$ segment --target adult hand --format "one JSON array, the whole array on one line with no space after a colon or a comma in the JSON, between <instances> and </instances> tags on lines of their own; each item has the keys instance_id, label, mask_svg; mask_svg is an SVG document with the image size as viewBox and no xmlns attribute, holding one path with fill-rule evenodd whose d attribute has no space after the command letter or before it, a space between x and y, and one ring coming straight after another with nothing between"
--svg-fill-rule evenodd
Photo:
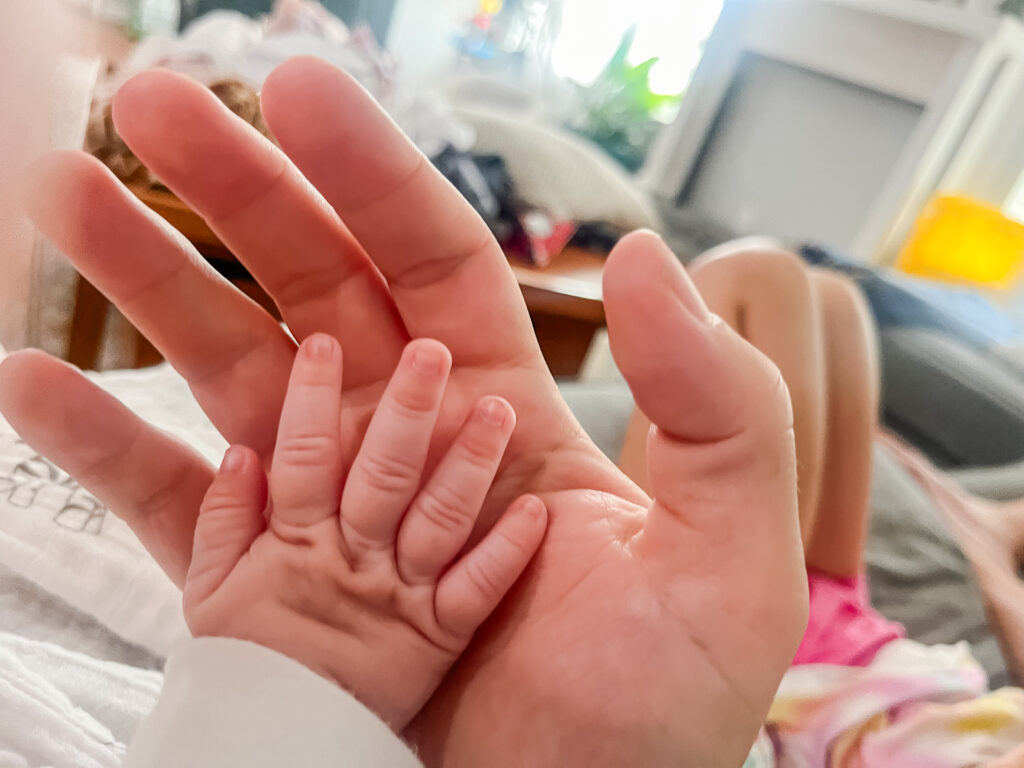
<instances>
[{"instance_id":1,"label":"adult hand","mask_svg":"<svg viewBox=\"0 0 1024 768\"><path fill-rule=\"evenodd\" d=\"M784 386L770 363L709 314L673 255L649 232L626 237L607 262L604 295L613 351L641 409L655 424L649 455L653 502L614 467L582 432L547 373L511 270L484 224L352 79L316 59L296 59L281 66L263 86L264 115L283 152L228 113L206 89L168 72L148 72L127 83L114 100L114 117L122 137L161 180L202 216L275 299L296 339L324 331L341 340L346 367L343 434L354 435L345 455L351 456L408 338L436 337L452 350L453 368L432 454L437 457L480 396L496 393L512 403L520 421L481 517L477 537L521 493L537 493L550 509L550 531L532 567L410 730L429 763L450 765L641 764L727 765L741 762L802 633L806 590L797 526L791 421ZM295 345L271 317L213 273L185 241L147 210L97 162L81 154L60 154L38 165L28 206L39 228L141 329L190 384L198 402L229 441L271 452ZM13 354L0 367L0 407L25 439L68 471L127 521L173 579L181 583L188 566L196 514L214 472L191 451L144 423L71 369L37 352Z\"/></svg>"}]
</instances>

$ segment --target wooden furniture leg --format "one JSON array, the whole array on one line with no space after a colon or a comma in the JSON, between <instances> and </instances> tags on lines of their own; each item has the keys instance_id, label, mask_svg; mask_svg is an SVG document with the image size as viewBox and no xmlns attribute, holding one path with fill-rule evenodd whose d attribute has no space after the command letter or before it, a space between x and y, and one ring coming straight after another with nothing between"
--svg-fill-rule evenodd
<instances>
[{"instance_id":1,"label":"wooden furniture leg","mask_svg":"<svg viewBox=\"0 0 1024 768\"><path fill-rule=\"evenodd\" d=\"M574 377L578 376L594 336L601 324L588 320L570 317L540 313L533 313L531 317L542 353L553 377Z\"/></svg>"},{"instance_id":2,"label":"wooden furniture leg","mask_svg":"<svg viewBox=\"0 0 1024 768\"><path fill-rule=\"evenodd\" d=\"M99 353L110 302L91 284L80 275L77 279L74 307L71 324L67 360L81 369L96 369L98 362Z\"/></svg>"}]
</instances>

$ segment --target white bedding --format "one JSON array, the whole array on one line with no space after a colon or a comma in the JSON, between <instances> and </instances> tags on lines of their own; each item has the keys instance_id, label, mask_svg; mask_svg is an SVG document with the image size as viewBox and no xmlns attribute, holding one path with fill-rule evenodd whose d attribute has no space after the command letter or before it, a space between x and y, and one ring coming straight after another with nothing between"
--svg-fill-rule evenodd
<instances>
[{"instance_id":1,"label":"white bedding","mask_svg":"<svg viewBox=\"0 0 1024 768\"><path fill-rule=\"evenodd\" d=\"M155 565L126 525L103 508L99 502L18 438L8 424L0 417L0 630L36 640L52 642L71 650L147 668L157 667L172 645L187 633L181 614L179 592ZM203 454L216 460L226 445L196 405L184 381L167 365L150 369L91 374L91 378L154 424L189 441Z\"/></svg>"},{"instance_id":2,"label":"white bedding","mask_svg":"<svg viewBox=\"0 0 1024 768\"><path fill-rule=\"evenodd\" d=\"M98 660L115 662L146 670L160 670L163 664L163 657L120 637L90 615L73 607L5 566L0 566L0 632L18 636L32 641L52 643Z\"/></svg>"},{"instance_id":3,"label":"white bedding","mask_svg":"<svg viewBox=\"0 0 1024 768\"><path fill-rule=\"evenodd\" d=\"M142 670L108 661L98 661L49 643L30 640L11 634L0 633L0 746L0 765L4 768L33 768L45 766L74 766L78 768L116 768L121 762L127 745L142 719L154 706L162 681L161 673Z\"/></svg>"},{"instance_id":4,"label":"white bedding","mask_svg":"<svg viewBox=\"0 0 1024 768\"><path fill-rule=\"evenodd\" d=\"M161 685L160 668L169 649L187 634L180 607L180 593L154 563L128 528L66 475L32 449L0 417L0 768L69 765L102 768L118 765L135 726L152 706ZM196 405L184 381L166 364L151 369L90 374L91 378L152 423L183 438L212 460L219 458L226 445Z\"/></svg>"}]
</instances>

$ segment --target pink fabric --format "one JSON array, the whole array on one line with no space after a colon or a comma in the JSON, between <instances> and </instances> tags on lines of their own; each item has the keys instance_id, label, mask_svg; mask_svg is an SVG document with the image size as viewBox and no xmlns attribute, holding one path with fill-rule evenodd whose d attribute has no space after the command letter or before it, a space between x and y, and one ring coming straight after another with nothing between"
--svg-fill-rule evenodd
<instances>
[{"instance_id":1,"label":"pink fabric","mask_svg":"<svg viewBox=\"0 0 1024 768\"><path fill-rule=\"evenodd\" d=\"M886 620L870 605L865 577L861 575L854 578L843 578L809 570L808 575L810 603L808 626L792 665L819 664L858 667L869 665L880 649L889 642L905 637L905 630L901 625Z\"/></svg>"}]
</instances>

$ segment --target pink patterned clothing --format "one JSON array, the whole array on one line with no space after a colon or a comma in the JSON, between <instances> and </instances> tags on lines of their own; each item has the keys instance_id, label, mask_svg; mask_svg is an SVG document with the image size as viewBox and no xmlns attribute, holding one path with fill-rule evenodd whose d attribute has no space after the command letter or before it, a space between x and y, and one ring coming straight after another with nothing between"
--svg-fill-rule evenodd
<instances>
[{"instance_id":1,"label":"pink patterned clothing","mask_svg":"<svg viewBox=\"0 0 1024 768\"><path fill-rule=\"evenodd\" d=\"M793 662L794 666L809 664L827 664L851 667L866 667L886 644L906 636L903 627L882 617L870 604L864 575L851 578L838 577L808 569L810 605L808 627Z\"/></svg>"},{"instance_id":2,"label":"pink patterned clothing","mask_svg":"<svg viewBox=\"0 0 1024 768\"><path fill-rule=\"evenodd\" d=\"M989 692L985 673L970 654L967 644L928 647L904 638L903 626L887 621L870 606L864 577L842 579L811 571L809 625L792 666L783 679L765 725L743 768L977 768L1024 743L1024 691L1015 687Z\"/></svg>"},{"instance_id":3,"label":"pink patterned clothing","mask_svg":"<svg viewBox=\"0 0 1024 768\"><path fill-rule=\"evenodd\" d=\"M866 666L856 667L821 664L808 664L790 668L780 686L765 727L743 768L979 768L1006 754L1024 742L1024 691L1015 687L989 692L984 671L972 658L966 643L950 646L926 646L902 638L885 644Z\"/></svg>"}]
</instances>

